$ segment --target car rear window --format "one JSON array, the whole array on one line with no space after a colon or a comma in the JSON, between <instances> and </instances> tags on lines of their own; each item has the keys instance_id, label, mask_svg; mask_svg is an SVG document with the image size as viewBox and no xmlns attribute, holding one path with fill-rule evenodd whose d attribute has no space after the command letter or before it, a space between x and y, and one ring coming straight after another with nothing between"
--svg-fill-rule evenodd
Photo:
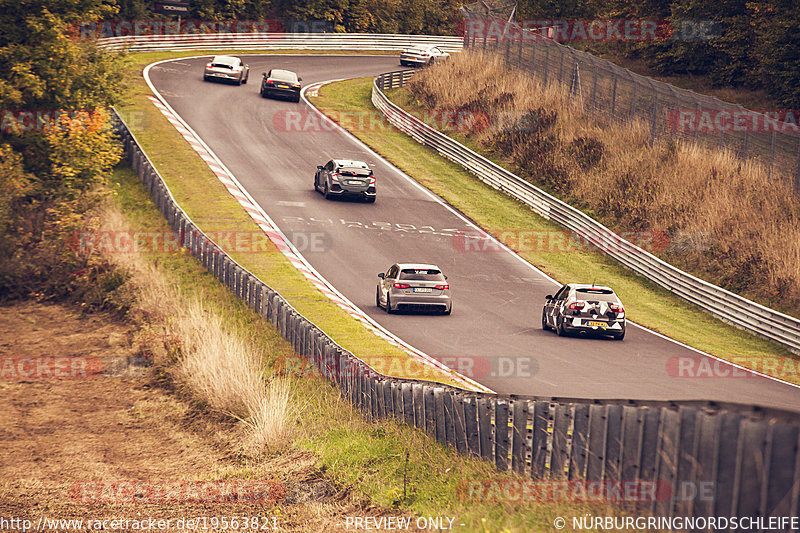
<instances>
[{"instance_id":1,"label":"car rear window","mask_svg":"<svg viewBox=\"0 0 800 533\"><path fill-rule=\"evenodd\" d=\"M290 82L297 82L297 77L294 73L287 71L272 71L270 78L276 80Z\"/></svg>"},{"instance_id":2,"label":"car rear window","mask_svg":"<svg viewBox=\"0 0 800 533\"><path fill-rule=\"evenodd\" d=\"M444 281L445 279L441 271L434 269L402 269L400 275L399 279L404 280L431 281Z\"/></svg>"},{"instance_id":3,"label":"car rear window","mask_svg":"<svg viewBox=\"0 0 800 533\"><path fill-rule=\"evenodd\" d=\"M233 68L233 64L232 63L222 62L214 62L213 64L212 62L212 67L221 68Z\"/></svg>"},{"instance_id":4,"label":"car rear window","mask_svg":"<svg viewBox=\"0 0 800 533\"><path fill-rule=\"evenodd\" d=\"M576 295L580 298L587 300L594 300L601 301L616 302L618 299L613 290L607 289L580 288L576 290Z\"/></svg>"},{"instance_id":5,"label":"car rear window","mask_svg":"<svg viewBox=\"0 0 800 533\"><path fill-rule=\"evenodd\" d=\"M371 170L362 168L342 167L344 168L340 168L338 172L342 175L349 176L359 176L366 177L371 175Z\"/></svg>"}]
</instances>

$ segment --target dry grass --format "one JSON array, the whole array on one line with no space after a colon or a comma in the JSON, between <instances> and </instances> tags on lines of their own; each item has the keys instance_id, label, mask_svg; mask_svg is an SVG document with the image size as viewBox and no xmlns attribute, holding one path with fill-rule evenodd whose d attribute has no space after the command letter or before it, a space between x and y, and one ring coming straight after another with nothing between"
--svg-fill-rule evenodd
<instances>
[{"instance_id":1,"label":"dry grass","mask_svg":"<svg viewBox=\"0 0 800 533\"><path fill-rule=\"evenodd\" d=\"M291 426L298 403L292 396L289 378L282 376L264 376L266 355L258 346L231 330L219 313L196 298L185 298L155 265L136 253L118 253L109 255L110 260L130 276L129 282L135 294L135 311L141 322L158 331L166 349L155 362L182 388L206 407L240 421L246 427L249 437L244 446L253 451L280 448L289 441ZM118 208L107 206L100 217L103 231L129 231L126 220Z\"/></svg>"},{"instance_id":2,"label":"dry grass","mask_svg":"<svg viewBox=\"0 0 800 533\"><path fill-rule=\"evenodd\" d=\"M428 109L478 113L479 118L467 136L511 164L522 177L551 191L619 231L649 232L658 238L653 251L664 258L726 288L800 316L800 205L789 180L769 179L766 169L756 162L743 162L727 151L710 151L692 144L663 140L650 147L650 129L640 123L630 127L606 123L601 117L595 120L567 99L566 91L556 86L543 87L524 73L509 71L498 57L462 52L450 61L422 71L413 78L409 88L420 105Z\"/></svg>"}]
</instances>

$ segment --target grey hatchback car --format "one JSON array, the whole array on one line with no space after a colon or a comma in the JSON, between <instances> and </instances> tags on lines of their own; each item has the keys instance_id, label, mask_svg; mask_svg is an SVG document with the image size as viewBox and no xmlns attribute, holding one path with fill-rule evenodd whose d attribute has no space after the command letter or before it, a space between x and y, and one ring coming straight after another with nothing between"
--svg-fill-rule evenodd
<instances>
[{"instance_id":1,"label":"grey hatchback car","mask_svg":"<svg viewBox=\"0 0 800 533\"><path fill-rule=\"evenodd\" d=\"M626 324L624 307L613 290L609 287L585 284L573 284L565 284L555 295L547 295L542 314L542 329L547 330L555 329L559 336L564 336L573 332L583 334L596 334L610 336L620 341L625 337Z\"/></svg>"},{"instance_id":2,"label":"grey hatchback car","mask_svg":"<svg viewBox=\"0 0 800 533\"><path fill-rule=\"evenodd\" d=\"M321 192L326 199L334 197L359 197L368 202L374 202L376 198L376 179L367 164L361 161L343 160L331 160L323 166L318 166L314 179L314 189Z\"/></svg>"},{"instance_id":3,"label":"grey hatchback car","mask_svg":"<svg viewBox=\"0 0 800 533\"><path fill-rule=\"evenodd\" d=\"M379 273L376 294L376 305L384 309L390 314L400 310L438 310L448 315L452 312L452 301L449 284L446 277L436 265L415 263L399 263L393 265L384 273Z\"/></svg>"}]
</instances>

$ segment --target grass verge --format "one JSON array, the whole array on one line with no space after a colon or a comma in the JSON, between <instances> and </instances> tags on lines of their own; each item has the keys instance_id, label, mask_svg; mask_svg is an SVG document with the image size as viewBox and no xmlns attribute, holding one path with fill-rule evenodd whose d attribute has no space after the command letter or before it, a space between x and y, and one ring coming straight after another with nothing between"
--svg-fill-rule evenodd
<instances>
[{"instance_id":1,"label":"grass verge","mask_svg":"<svg viewBox=\"0 0 800 533\"><path fill-rule=\"evenodd\" d=\"M253 235L261 235L261 230L219 181L206 164L177 131L147 98L151 93L141 75L131 75L128 103L119 107L121 113L138 117L129 126L171 189L177 201L198 226L205 232ZM394 360L405 361L409 357L406 352L378 338L314 287L269 241L265 240L255 253L226 249L228 253L240 264L280 293L302 314L324 331L340 345L368 363L375 361L376 367L386 366L405 370L410 365L390 363ZM204 51L179 53L167 52L135 54L131 58L134 72L140 72L148 64L161 59L215 53ZM431 370L429 379L450 384L455 383L448 375ZM400 375L396 377L414 377Z\"/></svg>"},{"instance_id":2,"label":"grass verge","mask_svg":"<svg viewBox=\"0 0 800 533\"><path fill-rule=\"evenodd\" d=\"M781 373L781 362L786 358L797 358L784 347L725 324L634 273L600 253L582 250L559 252L536 250L519 253L523 258L556 279L564 282L591 280L614 287L624 302L629 319L674 339L719 357L756 370L780 374L780 379L800 384L800 375ZM499 239L504 232L520 235L530 232L561 232L562 228L539 217L523 204L484 184L461 167L445 159L433 150L422 146L403 133L391 128L371 128L365 131L342 124L367 145ZM371 100L372 77L326 84L312 101L322 111L331 116L353 116L374 110ZM396 90L388 93L400 107L413 105L411 99ZM474 143L467 143L471 149L478 149Z\"/></svg>"},{"instance_id":3,"label":"grass verge","mask_svg":"<svg viewBox=\"0 0 800 533\"><path fill-rule=\"evenodd\" d=\"M611 516L621 512L604 503L572 503L537 501L495 494L483 500L470 497L470 483L504 483L524 480L519 476L498 473L491 463L458 455L449 447L438 444L419 430L392 421L368 422L326 381L312 376L291 381L291 393L296 401L289 403L290 437L279 447L270 451L274 455L299 450L315 453L320 470L335 483L369 498L371 504L395 510L398 515L413 513L419 516L452 517L456 531L497 531L512 532L551 531L554 518L590 514ZM201 301L220 318L219 325L250 350L263 354L267 362L265 374L270 377L278 359L294 356L291 347L270 324L250 310L186 252L142 254L143 259L174 287L176 296L169 305L170 309L191 307L193 301ZM168 232L167 224L134 174L126 167L118 167L113 176L115 202L135 232ZM144 321L153 324L153 330L144 332L152 345L170 345L176 341L162 338L158 320ZM250 455L248 461L258 460L258 455Z\"/></svg>"}]
</instances>

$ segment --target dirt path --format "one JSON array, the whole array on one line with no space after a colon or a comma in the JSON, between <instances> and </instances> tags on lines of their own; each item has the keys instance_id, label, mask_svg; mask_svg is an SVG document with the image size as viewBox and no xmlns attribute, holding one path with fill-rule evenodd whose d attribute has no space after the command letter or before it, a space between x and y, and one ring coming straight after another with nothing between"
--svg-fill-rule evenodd
<instances>
[{"instance_id":1,"label":"dirt path","mask_svg":"<svg viewBox=\"0 0 800 533\"><path fill-rule=\"evenodd\" d=\"M221 530L223 517L246 517L261 530L306 531L344 531L345 516L384 515L393 513L370 508L328 482L314 467L314 457L296 451L261 459L241 455L233 444L238 437L236 427L226 421L198 415L174 395L156 385L144 358L133 345L134 333L128 325L99 314L83 316L70 307L27 303L0 308L0 370L0 531L21 531L27 519L32 527L51 531L102 530L128 531L143 527L159 528L157 519L170 520L168 531ZM80 527L51 524L54 519L84 520ZM87 520L129 520L116 523L90 524ZM232 530L244 530L242 518ZM199 518L194 525L185 520Z\"/></svg>"}]
</instances>

